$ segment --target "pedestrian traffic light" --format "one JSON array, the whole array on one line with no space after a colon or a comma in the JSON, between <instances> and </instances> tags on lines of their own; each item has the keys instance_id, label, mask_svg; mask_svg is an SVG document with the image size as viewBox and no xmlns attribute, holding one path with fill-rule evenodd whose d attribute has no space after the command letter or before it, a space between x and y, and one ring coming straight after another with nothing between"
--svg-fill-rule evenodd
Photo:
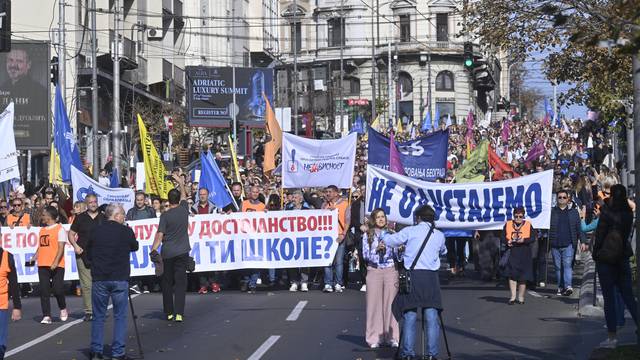
<instances>
[{"instance_id":1,"label":"pedestrian traffic light","mask_svg":"<svg viewBox=\"0 0 640 360\"><path fill-rule=\"evenodd\" d=\"M11 49L11 0L0 0L0 52L9 52Z\"/></svg>"},{"instance_id":2,"label":"pedestrian traffic light","mask_svg":"<svg viewBox=\"0 0 640 360\"><path fill-rule=\"evenodd\" d=\"M51 72L50 79L53 84L56 85L58 84L58 75L59 65L58 58L57 56L53 56L51 60L50 71Z\"/></svg>"},{"instance_id":3,"label":"pedestrian traffic light","mask_svg":"<svg viewBox=\"0 0 640 360\"><path fill-rule=\"evenodd\" d=\"M464 55L463 53L464 67L468 70L469 70L473 69L475 65L475 61L473 53L473 44L470 42L465 42L464 45Z\"/></svg>"},{"instance_id":4,"label":"pedestrian traffic light","mask_svg":"<svg viewBox=\"0 0 640 360\"><path fill-rule=\"evenodd\" d=\"M169 142L169 132L167 131L161 131L160 136L161 134L160 142L161 140L161 148L164 148L165 143L167 146Z\"/></svg>"}]
</instances>

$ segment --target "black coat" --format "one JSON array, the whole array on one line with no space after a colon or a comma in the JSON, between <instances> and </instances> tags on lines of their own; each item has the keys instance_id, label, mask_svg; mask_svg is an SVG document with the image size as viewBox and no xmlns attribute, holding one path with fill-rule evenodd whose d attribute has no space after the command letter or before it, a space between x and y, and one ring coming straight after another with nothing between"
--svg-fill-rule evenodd
<instances>
[{"instance_id":1,"label":"black coat","mask_svg":"<svg viewBox=\"0 0 640 360\"><path fill-rule=\"evenodd\" d=\"M569 228L570 237L574 249L577 249L578 238L582 244L585 242L585 234L581 230L581 223L579 214L576 208L569 209L569 224L559 224L559 213L561 210L557 206L552 208L551 213L549 235L550 247L558 247L557 230L559 226L568 226Z\"/></svg>"}]
</instances>

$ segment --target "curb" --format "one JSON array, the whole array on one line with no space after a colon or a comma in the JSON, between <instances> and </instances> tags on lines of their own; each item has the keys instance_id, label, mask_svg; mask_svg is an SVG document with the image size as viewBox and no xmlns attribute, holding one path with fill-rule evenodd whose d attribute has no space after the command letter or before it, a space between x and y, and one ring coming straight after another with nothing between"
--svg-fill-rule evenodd
<instances>
[{"instance_id":1,"label":"curb","mask_svg":"<svg viewBox=\"0 0 640 360\"><path fill-rule=\"evenodd\" d=\"M603 317L604 315L602 296L598 286L596 297L596 305L593 304L593 287L596 274L595 269L595 261L589 256L585 256L583 262L583 269L582 280L580 288L579 302L578 315L582 317Z\"/></svg>"}]
</instances>

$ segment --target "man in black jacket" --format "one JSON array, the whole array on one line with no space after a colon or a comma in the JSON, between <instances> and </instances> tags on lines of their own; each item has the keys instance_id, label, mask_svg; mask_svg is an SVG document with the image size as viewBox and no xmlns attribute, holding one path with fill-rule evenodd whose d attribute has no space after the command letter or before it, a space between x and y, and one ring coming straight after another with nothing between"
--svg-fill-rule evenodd
<instances>
[{"instance_id":1,"label":"man in black jacket","mask_svg":"<svg viewBox=\"0 0 640 360\"><path fill-rule=\"evenodd\" d=\"M558 288L557 295L569 296L573 293L572 284L572 264L574 256L579 240L581 244L585 244L585 235L581 230L580 217L577 209L568 207L570 200L567 190L560 190L557 194L557 206L552 208L549 234L549 238L558 284Z\"/></svg>"},{"instance_id":2,"label":"man in black jacket","mask_svg":"<svg viewBox=\"0 0 640 360\"><path fill-rule=\"evenodd\" d=\"M105 211L106 221L94 228L88 240L87 245L88 258L91 263L93 312L94 318L91 331L91 359L102 359L104 327L105 316L110 297L113 304L114 322L114 336L112 344L112 359L127 359L125 352L127 327L127 317L130 268L130 252L138 250L139 245L131 228L124 225L125 213L121 204L109 204Z\"/></svg>"}]
</instances>

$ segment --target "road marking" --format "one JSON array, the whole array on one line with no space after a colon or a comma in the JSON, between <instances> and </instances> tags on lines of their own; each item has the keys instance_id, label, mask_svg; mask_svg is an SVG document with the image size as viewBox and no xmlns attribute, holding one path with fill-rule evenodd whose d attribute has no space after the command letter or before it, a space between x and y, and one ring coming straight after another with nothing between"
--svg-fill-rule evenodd
<instances>
[{"instance_id":1,"label":"road marking","mask_svg":"<svg viewBox=\"0 0 640 360\"><path fill-rule=\"evenodd\" d=\"M261 359L264 354L279 340L280 336L274 335L272 335L246 360L257 360Z\"/></svg>"},{"instance_id":2,"label":"road marking","mask_svg":"<svg viewBox=\"0 0 640 360\"><path fill-rule=\"evenodd\" d=\"M296 321L300 315L305 306L307 305L308 301L300 301L295 307L286 319L286 321Z\"/></svg>"},{"instance_id":3,"label":"road marking","mask_svg":"<svg viewBox=\"0 0 640 360\"><path fill-rule=\"evenodd\" d=\"M5 357L9 357L23 351L36 345L47 340L68 329L74 326L83 322L83 319L77 319L65 324L37 338L30 341L11 350L6 352ZM135 294L131 296L132 299L140 295L139 294ZM113 305L109 305L107 310L111 309Z\"/></svg>"},{"instance_id":4,"label":"road marking","mask_svg":"<svg viewBox=\"0 0 640 360\"><path fill-rule=\"evenodd\" d=\"M529 290L526 292L532 296L539 298L541 298L544 297L535 291Z\"/></svg>"}]
</instances>

